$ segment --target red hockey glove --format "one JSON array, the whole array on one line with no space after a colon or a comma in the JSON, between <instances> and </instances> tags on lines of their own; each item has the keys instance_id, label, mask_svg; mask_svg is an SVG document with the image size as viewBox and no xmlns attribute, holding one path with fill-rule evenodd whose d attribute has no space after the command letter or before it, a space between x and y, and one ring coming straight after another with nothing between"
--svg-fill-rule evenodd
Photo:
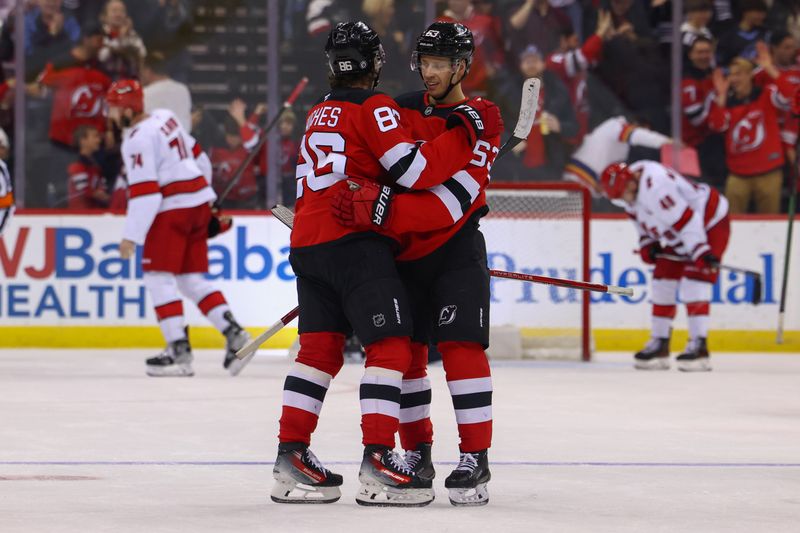
<instances>
[{"instance_id":1,"label":"red hockey glove","mask_svg":"<svg viewBox=\"0 0 800 533\"><path fill-rule=\"evenodd\" d=\"M654 242L647 245L641 247L639 251L642 261L647 264L655 264L657 259L657 255L662 252L662 248L658 242Z\"/></svg>"},{"instance_id":2,"label":"red hockey glove","mask_svg":"<svg viewBox=\"0 0 800 533\"><path fill-rule=\"evenodd\" d=\"M331 199L331 210L335 219L343 226L362 230L375 229L374 226L387 227L390 215L390 206L394 193L390 187L367 181L356 182L348 180L347 185L339 187Z\"/></svg>"},{"instance_id":3,"label":"red hockey glove","mask_svg":"<svg viewBox=\"0 0 800 533\"><path fill-rule=\"evenodd\" d=\"M482 139L490 139L502 135L504 131L504 124L499 107L490 101L482 98L477 98L469 103L480 115L483 122L484 128Z\"/></svg>"},{"instance_id":4,"label":"red hockey glove","mask_svg":"<svg viewBox=\"0 0 800 533\"><path fill-rule=\"evenodd\" d=\"M451 111L446 120L446 128L451 129L462 125L466 129L469 139L469 143L474 146L484 135L485 126L480 113L471 106L466 104L463 104L456 107Z\"/></svg>"},{"instance_id":5,"label":"red hockey glove","mask_svg":"<svg viewBox=\"0 0 800 533\"><path fill-rule=\"evenodd\" d=\"M720 260L710 251L705 252L695 261L694 266L698 269L702 271L707 270L715 270L719 268Z\"/></svg>"},{"instance_id":6,"label":"red hockey glove","mask_svg":"<svg viewBox=\"0 0 800 533\"><path fill-rule=\"evenodd\" d=\"M208 224L208 238L212 238L231 229L232 225L232 218L226 215L222 215L221 210L217 208L212 208L211 217Z\"/></svg>"}]
</instances>

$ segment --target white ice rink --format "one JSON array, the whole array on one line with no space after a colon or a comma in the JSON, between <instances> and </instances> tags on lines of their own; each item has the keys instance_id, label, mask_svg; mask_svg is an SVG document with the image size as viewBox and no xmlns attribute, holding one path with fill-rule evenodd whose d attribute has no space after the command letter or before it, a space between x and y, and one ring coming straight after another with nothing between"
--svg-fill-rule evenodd
<instances>
[{"instance_id":1,"label":"white ice rink","mask_svg":"<svg viewBox=\"0 0 800 533\"><path fill-rule=\"evenodd\" d=\"M477 508L453 508L442 483L457 456L455 422L441 367L432 367L437 500L422 509L366 509L354 504L361 450L357 393L361 367L347 364L328 394L312 449L328 466L346 476L342 500L332 505L280 505L269 502L282 384L288 364L285 358L260 356L236 379L222 372L220 352L199 351L194 379L147 378L144 374L145 351L88 351L0 350L0 532L224 532L228 531L319 532L449 531L498 533L525 532L653 532L800 532L800 355L720 355L713 358L714 372L702 374L634 372L629 354L599 354L592 364L519 362L493 364L495 426L489 506Z\"/></svg>"}]
</instances>

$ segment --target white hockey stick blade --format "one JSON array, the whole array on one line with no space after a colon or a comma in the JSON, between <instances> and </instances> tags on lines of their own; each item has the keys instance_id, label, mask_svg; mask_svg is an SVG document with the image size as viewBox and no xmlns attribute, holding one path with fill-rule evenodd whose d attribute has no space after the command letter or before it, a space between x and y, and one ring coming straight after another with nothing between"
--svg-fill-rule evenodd
<instances>
[{"instance_id":1,"label":"white hockey stick blade","mask_svg":"<svg viewBox=\"0 0 800 533\"><path fill-rule=\"evenodd\" d=\"M623 296L633 296L634 292L632 288L628 287L622 287L611 285L607 285L607 293L620 295Z\"/></svg>"},{"instance_id":2,"label":"white hockey stick blade","mask_svg":"<svg viewBox=\"0 0 800 533\"><path fill-rule=\"evenodd\" d=\"M278 204L271 209L272 214L281 222L289 228L292 229L294 220L294 212L290 209L280 204Z\"/></svg>"},{"instance_id":3,"label":"white hockey stick blade","mask_svg":"<svg viewBox=\"0 0 800 533\"><path fill-rule=\"evenodd\" d=\"M513 136L522 139L526 139L529 135L535 120L536 113L538 106L541 83L540 78L527 78L523 84L522 95L519 116L517 123L514 129Z\"/></svg>"}]
</instances>

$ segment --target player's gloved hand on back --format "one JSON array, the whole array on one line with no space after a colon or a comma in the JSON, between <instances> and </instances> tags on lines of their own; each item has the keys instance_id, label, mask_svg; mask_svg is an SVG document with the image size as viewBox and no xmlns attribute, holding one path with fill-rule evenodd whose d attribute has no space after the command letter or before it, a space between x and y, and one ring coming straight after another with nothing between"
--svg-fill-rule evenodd
<instances>
[{"instance_id":1,"label":"player's gloved hand on back","mask_svg":"<svg viewBox=\"0 0 800 533\"><path fill-rule=\"evenodd\" d=\"M484 125L484 130L481 138L486 139L490 139L502 135L505 127L499 107L492 102L482 98L476 98L469 103L480 115Z\"/></svg>"},{"instance_id":2,"label":"player's gloved hand on back","mask_svg":"<svg viewBox=\"0 0 800 533\"><path fill-rule=\"evenodd\" d=\"M222 214L220 208L213 207L212 210L208 226L208 238L212 238L231 229L232 225L232 217Z\"/></svg>"},{"instance_id":3,"label":"player's gloved hand on back","mask_svg":"<svg viewBox=\"0 0 800 533\"><path fill-rule=\"evenodd\" d=\"M337 222L346 227L365 230L377 228L373 226L387 227L390 215L390 208L394 193L390 187L381 185L374 182L363 180L355 181L350 180L338 187L331 199L331 211Z\"/></svg>"},{"instance_id":4,"label":"player's gloved hand on back","mask_svg":"<svg viewBox=\"0 0 800 533\"><path fill-rule=\"evenodd\" d=\"M711 269L715 269L719 268L720 262L719 258L714 255L711 251L707 251L702 254L695 262L695 267L701 270Z\"/></svg>"},{"instance_id":5,"label":"player's gloved hand on back","mask_svg":"<svg viewBox=\"0 0 800 533\"><path fill-rule=\"evenodd\" d=\"M452 129L456 127L461 126L465 128L468 135L470 145L475 145L479 139L483 138L485 128L483 120L479 112L469 104L462 104L453 108L446 120L446 125L447 129Z\"/></svg>"},{"instance_id":6,"label":"player's gloved hand on back","mask_svg":"<svg viewBox=\"0 0 800 533\"><path fill-rule=\"evenodd\" d=\"M657 259L657 255L663 251L661 245L657 242L653 242L640 248L639 253L643 262L647 264L655 264Z\"/></svg>"}]
</instances>

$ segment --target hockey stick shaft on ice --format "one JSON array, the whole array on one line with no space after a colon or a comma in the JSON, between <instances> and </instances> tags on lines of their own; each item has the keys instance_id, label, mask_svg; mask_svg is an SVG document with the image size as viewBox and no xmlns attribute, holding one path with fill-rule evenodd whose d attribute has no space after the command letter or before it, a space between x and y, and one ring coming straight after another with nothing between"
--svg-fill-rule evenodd
<instances>
[{"instance_id":1,"label":"hockey stick shaft on ice","mask_svg":"<svg viewBox=\"0 0 800 533\"><path fill-rule=\"evenodd\" d=\"M778 323L776 333L776 344L782 344L784 335L784 323L788 283L793 227L796 208L798 180L798 173L797 162L790 165L792 169L789 181L789 200L787 218L788 225L786 239L784 257L784 266L781 287L781 292L779 306Z\"/></svg>"},{"instance_id":2,"label":"hockey stick shaft on ice","mask_svg":"<svg viewBox=\"0 0 800 533\"><path fill-rule=\"evenodd\" d=\"M290 109L300 94L308 83L308 77L303 77L294 88L284 103L279 111L265 127L261 133L260 139L237 169L233 176L215 202L214 207L219 208L230 193L240 180L244 172L258 155L267 140L267 135L278 122L284 113Z\"/></svg>"}]
</instances>

